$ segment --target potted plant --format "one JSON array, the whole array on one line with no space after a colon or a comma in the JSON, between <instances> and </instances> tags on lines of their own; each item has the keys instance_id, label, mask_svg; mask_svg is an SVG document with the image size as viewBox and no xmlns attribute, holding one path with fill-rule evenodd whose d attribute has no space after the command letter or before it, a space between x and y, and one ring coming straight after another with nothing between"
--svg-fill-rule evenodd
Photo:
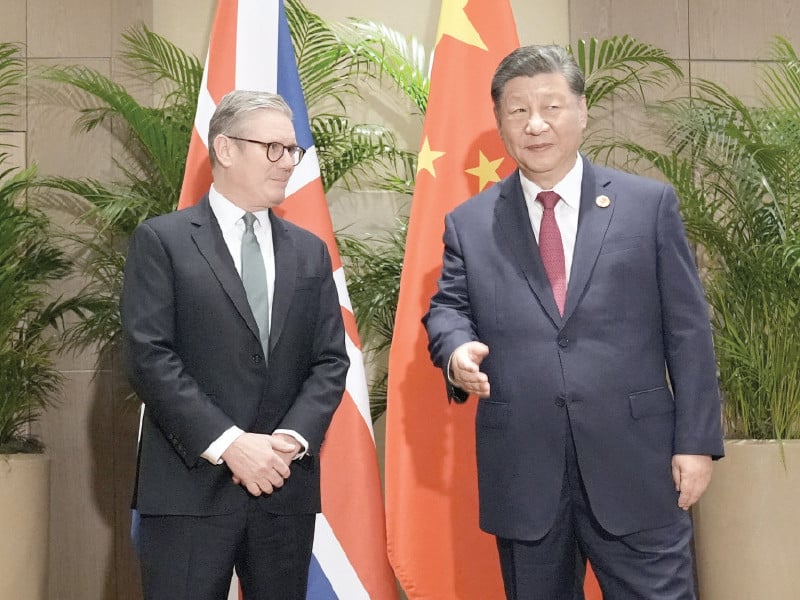
<instances>
[{"instance_id":1,"label":"potted plant","mask_svg":"<svg viewBox=\"0 0 800 600\"><path fill-rule=\"evenodd\" d=\"M63 250L54 245L47 216L27 205L25 195L35 180L35 168L19 169L5 168L9 153L0 151L0 532L0 598L46 598L49 504L49 462L38 439L33 434L32 427L44 409L53 401L61 383L61 374L54 368L53 355L62 345L54 328L63 324L63 316L69 310L79 310L78 299L49 300L47 285L64 277L70 270L70 263ZM0 118L13 115L15 95L24 72L17 46L0 42Z\"/></svg>"},{"instance_id":2,"label":"potted plant","mask_svg":"<svg viewBox=\"0 0 800 600\"><path fill-rule=\"evenodd\" d=\"M758 105L753 107L712 81L694 80L692 96L664 103L657 113L667 125L666 151L658 151L636 143L621 144L635 162L643 160L656 167L677 191L689 236L698 246L713 326L726 434L726 458L718 463L710 487L694 511L700 592L705 600L748 598L786 598L796 596L797 539L800 535L800 516L795 505L800 493L800 241L800 67L800 61L788 40L775 38L772 60L763 67Z\"/></svg>"}]
</instances>

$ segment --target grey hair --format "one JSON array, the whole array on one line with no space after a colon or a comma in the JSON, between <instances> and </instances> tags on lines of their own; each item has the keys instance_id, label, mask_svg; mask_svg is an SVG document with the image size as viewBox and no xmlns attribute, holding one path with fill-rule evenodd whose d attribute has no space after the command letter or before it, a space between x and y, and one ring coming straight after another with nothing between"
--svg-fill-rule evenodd
<instances>
[{"instance_id":1,"label":"grey hair","mask_svg":"<svg viewBox=\"0 0 800 600\"><path fill-rule=\"evenodd\" d=\"M515 49L501 61L496 70L491 83L491 95L496 111L499 107L506 84L512 79L518 77L532 77L539 74L548 73L560 73L565 77L571 91L578 97L584 96L585 82L584 75L572 56L564 47L556 45L530 45Z\"/></svg>"},{"instance_id":2,"label":"grey hair","mask_svg":"<svg viewBox=\"0 0 800 600\"><path fill-rule=\"evenodd\" d=\"M278 94L262 91L234 90L223 96L209 122L208 143L209 157L213 168L216 164L217 159L213 144L217 136L221 134L240 135L243 133L239 129L241 123L250 112L261 109L276 110L284 114L290 119L292 118L292 110L283 98Z\"/></svg>"}]
</instances>

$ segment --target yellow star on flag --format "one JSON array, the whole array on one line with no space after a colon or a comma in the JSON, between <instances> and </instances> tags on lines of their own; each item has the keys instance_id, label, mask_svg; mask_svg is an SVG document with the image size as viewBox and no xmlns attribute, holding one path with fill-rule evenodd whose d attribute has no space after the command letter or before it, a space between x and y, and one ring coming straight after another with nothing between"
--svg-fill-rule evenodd
<instances>
[{"instance_id":1,"label":"yellow star on flag","mask_svg":"<svg viewBox=\"0 0 800 600\"><path fill-rule=\"evenodd\" d=\"M464 10L469 0L443 0L442 2L439 26L437 33L435 46L437 46L443 35L448 35L469 45L475 46L483 50L489 50L477 30L466 14Z\"/></svg>"},{"instance_id":2,"label":"yellow star on flag","mask_svg":"<svg viewBox=\"0 0 800 600\"><path fill-rule=\"evenodd\" d=\"M423 170L427 170L435 178L436 174L434 166L434 161L443 156L446 152L435 151L430 148L429 140L427 136L426 136L418 156L417 167L417 175Z\"/></svg>"},{"instance_id":3,"label":"yellow star on flag","mask_svg":"<svg viewBox=\"0 0 800 600\"><path fill-rule=\"evenodd\" d=\"M478 190L482 191L489 182L497 182L501 179L497 171L504 159L502 157L493 161L488 160L481 150L479 153L479 162L478 166L466 170L465 172L479 178L479 186Z\"/></svg>"}]
</instances>

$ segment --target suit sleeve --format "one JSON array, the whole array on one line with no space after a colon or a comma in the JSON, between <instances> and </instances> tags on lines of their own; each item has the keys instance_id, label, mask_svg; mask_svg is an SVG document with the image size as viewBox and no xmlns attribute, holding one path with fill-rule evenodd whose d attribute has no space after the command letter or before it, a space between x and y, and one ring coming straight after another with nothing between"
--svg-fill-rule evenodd
<instances>
[{"instance_id":1,"label":"suit sleeve","mask_svg":"<svg viewBox=\"0 0 800 600\"><path fill-rule=\"evenodd\" d=\"M468 394L450 384L447 371L450 357L455 349L466 342L479 340L470 307L467 271L457 230L451 215L447 215L445 219L444 246L443 265L436 292L431 300L429 309L422 321L427 330L429 341L428 347L433 364L442 369L449 398L459 402L465 402Z\"/></svg>"},{"instance_id":2,"label":"suit sleeve","mask_svg":"<svg viewBox=\"0 0 800 600\"><path fill-rule=\"evenodd\" d=\"M136 228L130 242L125 268L125 274L121 297L121 313L123 328L123 349L125 369L134 390L145 405L149 416L161 430L189 468L196 464L202 452L225 431L234 425L233 421L211 401L187 372L179 355L176 343L176 328L173 266L170 257L156 232L146 223Z\"/></svg>"},{"instance_id":3,"label":"suit sleeve","mask_svg":"<svg viewBox=\"0 0 800 600\"><path fill-rule=\"evenodd\" d=\"M344 393L349 362L345 342L345 331L337 288L332 273L331 258L324 244L320 243L319 271L320 275L320 298L319 313L314 333L313 349L308 375L302 385L299 393L277 428L298 431L309 443L309 451L318 452L327 429Z\"/></svg>"},{"instance_id":4,"label":"suit sleeve","mask_svg":"<svg viewBox=\"0 0 800 600\"><path fill-rule=\"evenodd\" d=\"M678 204L673 188L666 185L659 207L657 232L658 252L658 280L660 288L666 361L675 400L676 412L674 454L703 454L718 458L724 454L722 438L721 406L716 375L716 363L711 332L709 311L693 257L678 210Z\"/></svg>"}]
</instances>

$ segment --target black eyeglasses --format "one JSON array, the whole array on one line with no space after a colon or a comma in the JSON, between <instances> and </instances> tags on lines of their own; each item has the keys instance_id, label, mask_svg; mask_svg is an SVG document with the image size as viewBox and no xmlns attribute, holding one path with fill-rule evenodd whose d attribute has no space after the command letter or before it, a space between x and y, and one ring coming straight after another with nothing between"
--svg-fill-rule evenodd
<instances>
[{"instance_id":1,"label":"black eyeglasses","mask_svg":"<svg viewBox=\"0 0 800 600\"><path fill-rule=\"evenodd\" d=\"M287 151L292 160L295 167L300 163L306 151L307 150L297 145L291 145L287 146L279 142L265 142L257 140L229 135L225 134L228 138L251 143L263 146L266 150L267 159L271 162L278 162Z\"/></svg>"}]
</instances>

